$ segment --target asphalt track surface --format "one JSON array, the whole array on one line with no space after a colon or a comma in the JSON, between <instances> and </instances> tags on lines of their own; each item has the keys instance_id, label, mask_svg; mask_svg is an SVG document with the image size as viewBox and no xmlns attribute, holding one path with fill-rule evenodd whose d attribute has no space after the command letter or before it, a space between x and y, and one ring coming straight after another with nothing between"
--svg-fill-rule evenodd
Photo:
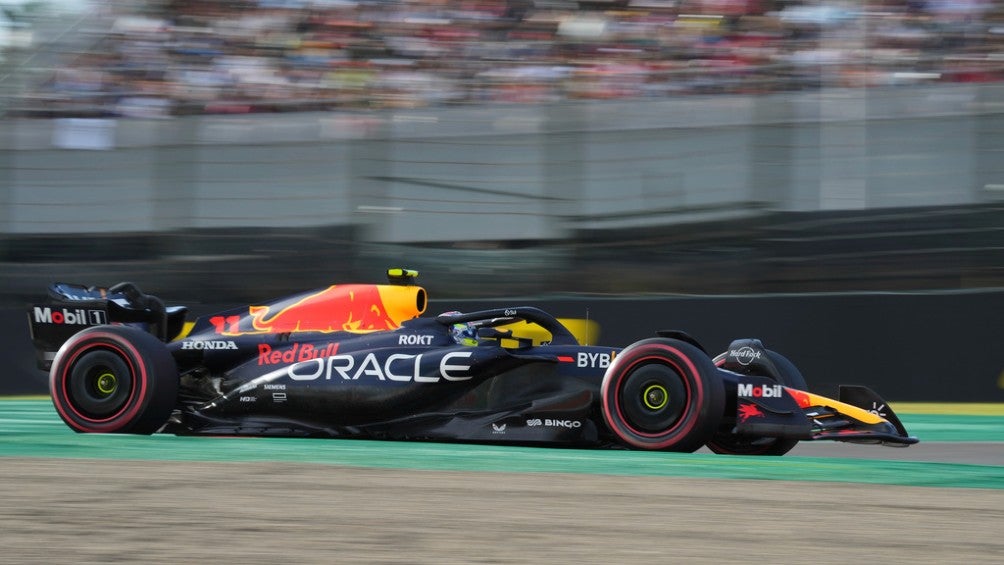
<instances>
[{"instance_id":1,"label":"asphalt track surface","mask_svg":"<svg viewBox=\"0 0 1004 565\"><path fill-rule=\"evenodd\" d=\"M97 436L69 432L45 400L0 400L0 563L171 563L215 560L227 563L707 563L754 561L784 563L867 561L933 563L1000 563L1004 557L1004 416L900 413L908 429L923 441L907 449L803 442L789 457L766 458L618 451L597 451L363 441Z\"/></svg>"}]
</instances>

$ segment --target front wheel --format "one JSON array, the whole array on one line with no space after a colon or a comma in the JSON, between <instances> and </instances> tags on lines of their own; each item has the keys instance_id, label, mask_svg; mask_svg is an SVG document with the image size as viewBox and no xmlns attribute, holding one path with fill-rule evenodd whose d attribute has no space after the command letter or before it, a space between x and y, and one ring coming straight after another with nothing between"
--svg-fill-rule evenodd
<instances>
[{"instance_id":1,"label":"front wheel","mask_svg":"<svg viewBox=\"0 0 1004 565\"><path fill-rule=\"evenodd\" d=\"M601 389L601 409L606 424L621 442L640 449L692 452L704 445L712 436L719 425L724 411L724 388L716 368L704 352L690 344L674 339L654 338L637 342L626 348L618 355L605 374Z\"/></svg>"},{"instance_id":2,"label":"front wheel","mask_svg":"<svg viewBox=\"0 0 1004 565\"><path fill-rule=\"evenodd\" d=\"M174 407L178 389L178 373L174 360L162 342L146 332L126 326L96 326L79 332L65 342L56 355L50 371L50 391L56 411L67 425L78 432L151 434L159 429L168 419Z\"/></svg>"}]
</instances>

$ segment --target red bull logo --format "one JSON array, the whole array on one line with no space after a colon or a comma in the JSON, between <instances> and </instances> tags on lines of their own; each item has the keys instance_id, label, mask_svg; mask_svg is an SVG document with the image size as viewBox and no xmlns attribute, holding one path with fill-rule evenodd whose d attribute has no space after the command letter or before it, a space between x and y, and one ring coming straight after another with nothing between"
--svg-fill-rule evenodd
<instances>
[{"instance_id":1,"label":"red bull logo","mask_svg":"<svg viewBox=\"0 0 1004 565\"><path fill-rule=\"evenodd\" d=\"M326 333L340 331L365 332L397 329L402 322L420 315L425 310L425 290L414 286L400 286L352 284L348 285L334 285L316 293L291 299L269 306L250 306L249 311L254 331L270 333L321 332Z\"/></svg>"},{"instance_id":2,"label":"red bull logo","mask_svg":"<svg viewBox=\"0 0 1004 565\"><path fill-rule=\"evenodd\" d=\"M338 353L338 343L329 343L323 346L309 343L295 343L284 349L275 349L269 344L262 343L258 345L258 366L285 364L290 365L296 362L302 362L319 358L329 357Z\"/></svg>"}]
</instances>

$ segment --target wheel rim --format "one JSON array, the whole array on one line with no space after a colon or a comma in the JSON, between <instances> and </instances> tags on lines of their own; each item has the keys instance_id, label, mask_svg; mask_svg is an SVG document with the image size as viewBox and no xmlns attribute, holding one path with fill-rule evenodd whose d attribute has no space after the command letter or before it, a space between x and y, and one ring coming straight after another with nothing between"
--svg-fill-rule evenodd
<instances>
[{"instance_id":1,"label":"wheel rim","mask_svg":"<svg viewBox=\"0 0 1004 565\"><path fill-rule=\"evenodd\" d=\"M86 418L97 420L112 417L121 411L130 400L132 389L128 365L120 358L108 350L95 350L84 355L71 367L68 385L69 401L78 413Z\"/></svg>"},{"instance_id":2,"label":"wheel rim","mask_svg":"<svg viewBox=\"0 0 1004 565\"><path fill-rule=\"evenodd\" d=\"M620 392L623 400L623 414L627 425L640 432L654 434L665 432L675 427L683 416L689 396L686 384L681 376L671 367L662 363L647 363L638 367L625 379Z\"/></svg>"}]
</instances>

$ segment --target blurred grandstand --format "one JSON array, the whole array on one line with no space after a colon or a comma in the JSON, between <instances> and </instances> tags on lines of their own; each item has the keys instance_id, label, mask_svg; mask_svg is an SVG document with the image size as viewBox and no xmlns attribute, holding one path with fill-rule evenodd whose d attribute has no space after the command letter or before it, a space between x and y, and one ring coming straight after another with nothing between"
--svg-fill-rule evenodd
<instances>
[{"instance_id":1,"label":"blurred grandstand","mask_svg":"<svg viewBox=\"0 0 1004 565\"><path fill-rule=\"evenodd\" d=\"M353 108L410 108L456 104L545 103L563 100L644 98L713 93L762 93L841 86L861 87L937 83L998 81L1004 79L1004 11L999 3L986 0L783 1L770 0L169 0L134 2L78 1L82 9L68 12L68 0L61 0L62 18L32 18L7 10L21 26L36 21L34 48L59 53L59 61L33 66L25 91L8 110L13 116L103 116L159 117L185 114L308 111ZM47 13L38 0L33 12Z\"/></svg>"},{"instance_id":2,"label":"blurred grandstand","mask_svg":"<svg viewBox=\"0 0 1004 565\"><path fill-rule=\"evenodd\" d=\"M54 278L106 284L126 279L192 300L248 300L350 277L368 278L391 263L418 267L439 295L472 296L576 291L718 293L1001 287L1004 278L1004 6L992 1L797 2L738 0L508 0L374 1L324 0L63 2L5 2L0 25L0 254L3 300L22 300Z\"/></svg>"}]
</instances>

